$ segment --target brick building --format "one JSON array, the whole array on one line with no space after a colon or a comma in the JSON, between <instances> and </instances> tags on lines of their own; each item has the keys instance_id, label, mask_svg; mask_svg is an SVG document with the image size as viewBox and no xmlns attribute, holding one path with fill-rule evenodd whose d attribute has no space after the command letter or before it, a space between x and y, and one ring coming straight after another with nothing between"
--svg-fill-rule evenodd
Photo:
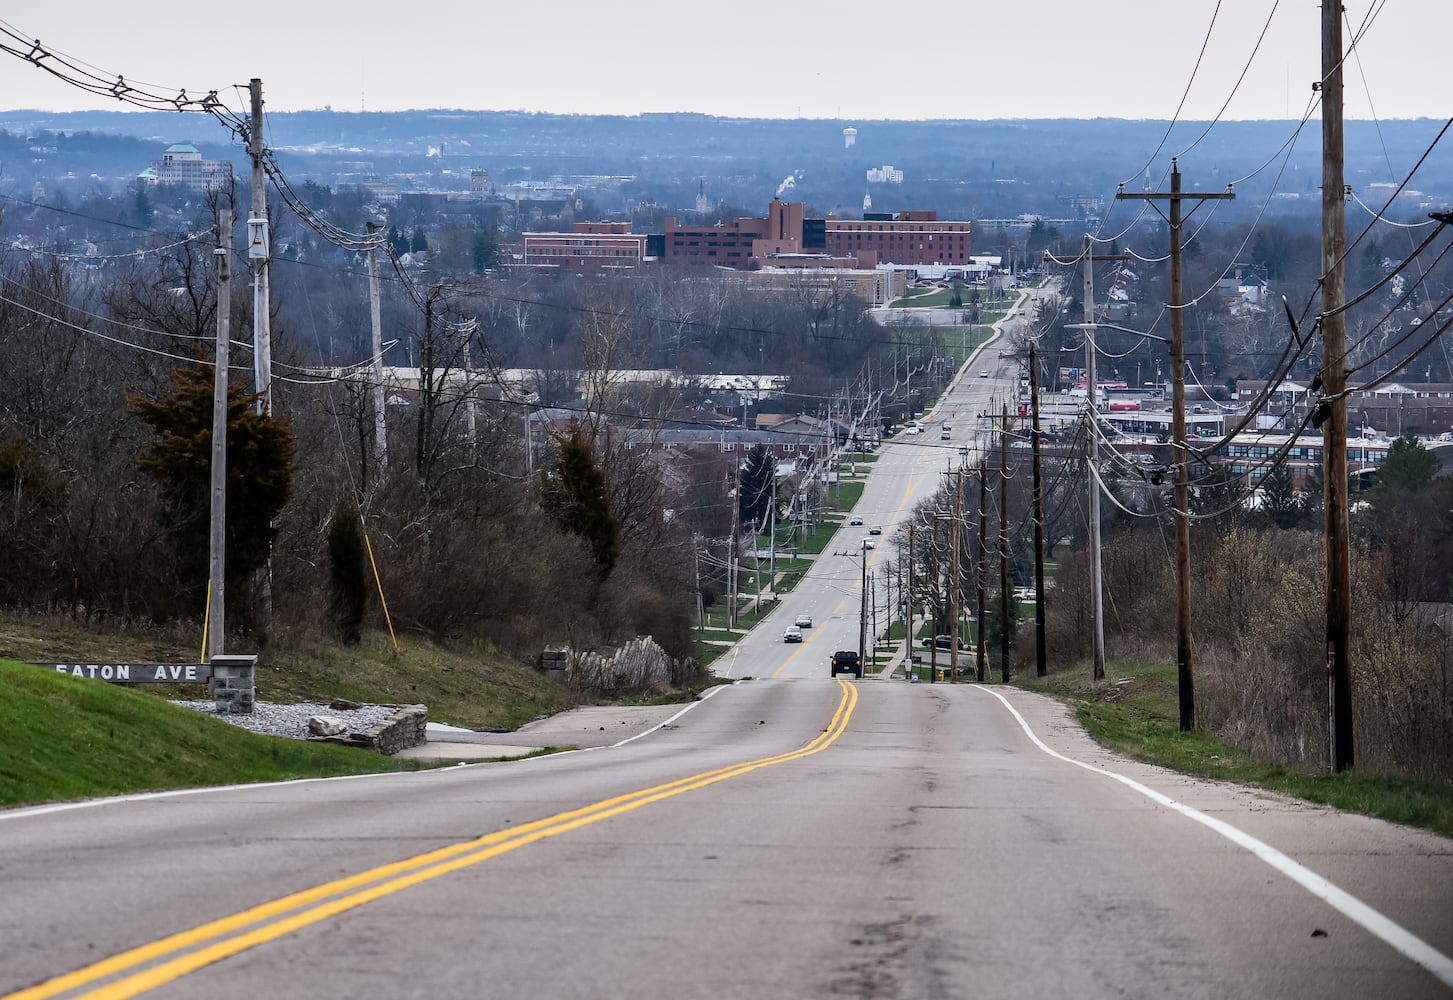
<instances>
[{"instance_id":1,"label":"brick building","mask_svg":"<svg viewBox=\"0 0 1453 1000\"><path fill-rule=\"evenodd\" d=\"M630 223L574 223L570 232L542 232L524 233L517 263L524 267L557 269L570 273L593 273L608 269L635 268L654 258L649 251L650 236L634 233Z\"/></svg>"},{"instance_id":2,"label":"brick building","mask_svg":"<svg viewBox=\"0 0 1453 1000\"><path fill-rule=\"evenodd\" d=\"M971 254L971 223L960 221L941 221L933 211L906 211L898 213L865 213L863 220L827 219L825 227L825 250L832 256L845 256L869 252L874 253L878 261L898 265L938 265L969 264Z\"/></svg>"},{"instance_id":3,"label":"brick building","mask_svg":"<svg viewBox=\"0 0 1453 1000\"><path fill-rule=\"evenodd\" d=\"M1397 437L1407 432L1428 437L1453 430L1453 384L1443 383L1387 382L1368 391L1349 391L1346 402L1349 434L1365 429ZM1307 383L1288 381L1281 382L1273 391L1261 421L1264 426L1296 426L1317 402ZM1247 406L1266 390L1265 381L1240 380L1237 384L1237 401Z\"/></svg>"}]
</instances>

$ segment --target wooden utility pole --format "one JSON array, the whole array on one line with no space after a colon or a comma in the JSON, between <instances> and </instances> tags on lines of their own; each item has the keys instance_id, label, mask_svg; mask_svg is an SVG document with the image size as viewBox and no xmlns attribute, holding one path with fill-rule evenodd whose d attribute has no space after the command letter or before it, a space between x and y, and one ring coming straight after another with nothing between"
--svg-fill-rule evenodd
<instances>
[{"instance_id":1,"label":"wooden utility pole","mask_svg":"<svg viewBox=\"0 0 1453 1000\"><path fill-rule=\"evenodd\" d=\"M1177 621L1177 650L1179 727L1184 733L1195 729L1195 719L1190 597L1190 532L1189 487L1190 453L1186 443L1185 400L1184 309L1182 302L1182 199L1191 198L1201 201L1234 199L1233 192L1182 192L1177 159L1172 159L1171 192L1117 192L1117 199L1148 200L1169 199L1168 223L1170 244L1171 282L1169 307L1172 321L1173 443L1176 464L1175 503L1178 598Z\"/></svg>"},{"instance_id":2,"label":"wooden utility pole","mask_svg":"<svg viewBox=\"0 0 1453 1000\"><path fill-rule=\"evenodd\" d=\"M738 615L737 578L737 556L741 494L741 458L738 450L733 488L729 493L732 505L732 517L731 534L727 564L728 588L728 628L736 628Z\"/></svg>"},{"instance_id":3,"label":"wooden utility pole","mask_svg":"<svg viewBox=\"0 0 1453 1000\"><path fill-rule=\"evenodd\" d=\"M866 662L867 656L867 610L868 578L867 574L868 550L865 543L861 543L859 552L861 561L860 598L860 639L858 647L859 656Z\"/></svg>"},{"instance_id":4,"label":"wooden utility pole","mask_svg":"<svg viewBox=\"0 0 1453 1000\"><path fill-rule=\"evenodd\" d=\"M977 616L976 637L976 681L983 684L986 680L987 666L986 642L984 632L986 596L986 577L988 553L987 542L987 473L986 458L982 453L978 471L979 485L979 550L976 577L976 612Z\"/></svg>"},{"instance_id":5,"label":"wooden utility pole","mask_svg":"<svg viewBox=\"0 0 1453 1000\"><path fill-rule=\"evenodd\" d=\"M963 470L962 466L954 472L954 511L951 523L951 547L952 551L951 574L951 606L953 618L952 637L950 648L950 678L956 683L959 676L958 656L960 641L962 614L961 570L962 556L961 532L962 516Z\"/></svg>"},{"instance_id":6,"label":"wooden utility pole","mask_svg":"<svg viewBox=\"0 0 1453 1000\"><path fill-rule=\"evenodd\" d=\"M901 594L906 600L906 625L905 644L907 649L906 660L906 677L912 679L914 672L913 668L915 600L914 593L914 570L913 565L916 525L910 521L908 526L909 540L907 555L907 576L906 587L900 587Z\"/></svg>"},{"instance_id":7,"label":"wooden utility pole","mask_svg":"<svg viewBox=\"0 0 1453 1000\"><path fill-rule=\"evenodd\" d=\"M381 482L387 467L386 402L384 379L380 290L378 273L377 246L377 225L370 221L367 225L369 244L367 260L373 359L370 393L374 425L374 469L376 481Z\"/></svg>"},{"instance_id":8,"label":"wooden utility pole","mask_svg":"<svg viewBox=\"0 0 1453 1000\"><path fill-rule=\"evenodd\" d=\"M1001 625L1000 648L1001 682L1008 683L1010 678L1009 653L1011 621L1008 561L1009 557L1009 535L1007 518L1008 472L1008 428L1010 416L1007 401L1004 405L1000 436L1000 465L1001 483L999 503L999 528L1001 607Z\"/></svg>"},{"instance_id":9,"label":"wooden utility pole","mask_svg":"<svg viewBox=\"0 0 1453 1000\"><path fill-rule=\"evenodd\" d=\"M1042 677L1047 675L1046 625L1044 578L1044 520L1041 469L1041 437L1039 391L1037 372L1037 350L1035 341L1031 340L1029 354L1032 421L1033 493L1034 544L1035 550L1035 594L1036 675Z\"/></svg>"},{"instance_id":10,"label":"wooden utility pole","mask_svg":"<svg viewBox=\"0 0 1453 1000\"><path fill-rule=\"evenodd\" d=\"M1322 204L1322 380L1328 400L1328 414L1322 428L1324 463L1324 508L1327 570L1326 633L1328 663L1330 768L1335 774L1354 765L1350 646L1349 498L1346 447L1347 425L1346 402L1343 394L1347 382L1344 308L1345 278L1343 263L1345 236L1345 213L1341 4L1324 0L1322 7L1322 89L1323 157Z\"/></svg>"},{"instance_id":11,"label":"wooden utility pole","mask_svg":"<svg viewBox=\"0 0 1453 1000\"><path fill-rule=\"evenodd\" d=\"M258 412L267 415L271 410L270 292L269 281L270 238L266 199L265 172L263 162L262 82L258 77L250 80L251 111L248 148L251 161L251 208L248 220L249 256L253 268L254 286L253 324L256 391L259 395Z\"/></svg>"},{"instance_id":12,"label":"wooden utility pole","mask_svg":"<svg viewBox=\"0 0 1453 1000\"><path fill-rule=\"evenodd\" d=\"M1100 261L1123 261L1131 259L1131 254L1093 254L1093 239L1087 234L1083 241L1082 260L1082 308L1086 348L1086 370L1088 437L1088 461L1092 470L1088 480L1088 495L1091 554L1093 641L1093 680L1104 680L1106 658L1104 632L1103 563L1102 550L1098 445L1100 430L1098 418L1098 383L1096 373L1097 348L1095 334L1093 264Z\"/></svg>"},{"instance_id":13,"label":"wooden utility pole","mask_svg":"<svg viewBox=\"0 0 1453 1000\"><path fill-rule=\"evenodd\" d=\"M219 210L216 256L218 288L217 292L215 364L210 481L210 531L209 548L210 602L207 615L207 655L209 660L224 653L225 627L225 539L226 489L230 324L230 246L233 218L232 209Z\"/></svg>"}]
</instances>

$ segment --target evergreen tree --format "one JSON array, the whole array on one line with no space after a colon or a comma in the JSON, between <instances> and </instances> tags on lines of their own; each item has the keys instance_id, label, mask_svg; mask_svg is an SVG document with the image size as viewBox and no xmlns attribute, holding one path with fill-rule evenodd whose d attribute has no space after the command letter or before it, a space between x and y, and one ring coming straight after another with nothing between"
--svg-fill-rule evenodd
<instances>
[{"instance_id":1,"label":"evergreen tree","mask_svg":"<svg viewBox=\"0 0 1453 1000\"><path fill-rule=\"evenodd\" d=\"M1285 465L1279 464L1270 470L1262 480L1261 487L1261 509L1278 527L1285 528L1296 527L1303 515L1303 511L1293 487L1292 475Z\"/></svg>"},{"instance_id":2,"label":"evergreen tree","mask_svg":"<svg viewBox=\"0 0 1453 1000\"><path fill-rule=\"evenodd\" d=\"M772 499L772 492L776 471L776 463L764 445L758 444L752 449L742 469L738 492L739 512L743 526L759 524L765 517Z\"/></svg>"},{"instance_id":3,"label":"evergreen tree","mask_svg":"<svg viewBox=\"0 0 1453 1000\"><path fill-rule=\"evenodd\" d=\"M473 266L475 273L481 273L495 266L497 254L497 245L492 233L487 230L481 230L475 236L471 245L471 254Z\"/></svg>"},{"instance_id":4,"label":"evergreen tree","mask_svg":"<svg viewBox=\"0 0 1453 1000\"><path fill-rule=\"evenodd\" d=\"M611 507L606 473L593 455L583 427L578 420L572 419L566 433L555 437L560 449L554 478L546 484L543 494L546 507L565 530L582 538L588 543L599 569L599 576L603 580L610 574L619 556L621 526Z\"/></svg>"},{"instance_id":5,"label":"evergreen tree","mask_svg":"<svg viewBox=\"0 0 1453 1000\"><path fill-rule=\"evenodd\" d=\"M1377 480L1380 492L1391 491L1414 492L1419 491L1433 481L1440 469L1440 463L1436 455L1422 444L1415 435L1408 433L1393 441L1386 458L1377 469Z\"/></svg>"},{"instance_id":6,"label":"evergreen tree","mask_svg":"<svg viewBox=\"0 0 1453 1000\"><path fill-rule=\"evenodd\" d=\"M429 246L422 227L415 227L412 233L409 243L409 252L416 252L427 251Z\"/></svg>"},{"instance_id":7,"label":"evergreen tree","mask_svg":"<svg viewBox=\"0 0 1453 1000\"><path fill-rule=\"evenodd\" d=\"M176 393L155 401L132 396L131 412L154 430L158 438L136 458L138 467L157 479L174 510L171 536L176 548L177 573L188 607L197 607L196 595L204 591L209 571L213 373L201 366L174 370ZM255 412L256 395L247 394L241 385L229 385L227 395L227 448L225 557L227 586L240 585L268 559L274 533L273 522L290 498L295 440L287 421Z\"/></svg>"},{"instance_id":8,"label":"evergreen tree","mask_svg":"<svg viewBox=\"0 0 1453 1000\"><path fill-rule=\"evenodd\" d=\"M355 645L360 641L368 591L365 548L360 518L356 507L345 501L340 501L336 507L329 527L328 540L329 569L332 588L331 610L333 624L344 645Z\"/></svg>"}]
</instances>

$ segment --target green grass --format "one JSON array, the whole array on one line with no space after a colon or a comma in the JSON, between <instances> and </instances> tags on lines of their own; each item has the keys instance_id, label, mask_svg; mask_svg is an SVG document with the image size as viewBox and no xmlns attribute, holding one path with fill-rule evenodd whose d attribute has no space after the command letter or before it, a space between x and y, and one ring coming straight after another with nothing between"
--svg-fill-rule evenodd
<instances>
[{"instance_id":1,"label":"green grass","mask_svg":"<svg viewBox=\"0 0 1453 1000\"><path fill-rule=\"evenodd\" d=\"M1442 783L1351 772L1339 774L1305 772L1255 761L1230 744L1207 732L1180 733L1175 665L1117 662L1107 665L1105 681L1094 683L1088 666L1055 673L1045 678L1019 677L1015 682L1026 688L1060 698L1071 704L1090 735L1108 748L1131 757L1193 775L1251 785L1309 801L1453 836L1453 787Z\"/></svg>"},{"instance_id":2,"label":"green grass","mask_svg":"<svg viewBox=\"0 0 1453 1000\"><path fill-rule=\"evenodd\" d=\"M258 699L277 702L326 701L333 697L376 703L427 703L431 720L472 729L510 729L569 707L567 694L557 683L528 666L510 660L487 647L448 649L408 637L402 637L397 655L385 634L373 633L356 646L344 647L321 644L301 644L289 649L270 647L257 666Z\"/></svg>"},{"instance_id":3,"label":"green grass","mask_svg":"<svg viewBox=\"0 0 1453 1000\"><path fill-rule=\"evenodd\" d=\"M369 750L256 735L191 709L175 706L156 694L53 673L27 664L0 660L0 804L11 805L121 794L160 789L418 769L420 762L383 756Z\"/></svg>"},{"instance_id":4,"label":"green grass","mask_svg":"<svg viewBox=\"0 0 1453 1000\"><path fill-rule=\"evenodd\" d=\"M830 488L829 497L833 510L844 512L851 510L861 498L865 486L863 482L841 481Z\"/></svg>"}]
</instances>

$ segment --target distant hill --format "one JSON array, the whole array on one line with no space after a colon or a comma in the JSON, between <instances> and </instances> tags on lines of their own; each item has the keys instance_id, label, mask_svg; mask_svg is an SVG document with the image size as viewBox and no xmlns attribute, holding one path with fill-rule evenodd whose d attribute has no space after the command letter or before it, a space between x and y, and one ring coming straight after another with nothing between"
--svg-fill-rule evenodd
<instances>
[{"instance_id":1,"label":"distant hill","mask_svg":"<svg viewBox=\"0 0 1453 1000\"><path fill-rule=\"evenodd\" d=\"M401 190L467 190L471 169L486 169L494 186L563 180L583 190L599 189L602 212L620 212L645 203L684 213L698 197L759 213L776 190L820 213L857 214L868 194L875 210L934 209L943 217L979 219L1034 213L1053 218L1091 217L1109 208L1117 187L1161 187L1171 154L1180 154L1186 189L1220 189L1235 181L1239 199L1219 209L1221 219L1255 215L1265 202L1272 213L1317 211L1321 173L1320 123L1310 120L1286 152L1297 123L1288 121L1180 122L1132 121L1121 119L869 121L735 119L702 115L578 116L442 109L402 112L307 111L269 114L268 137L290 179L330 185L366 173L399 180ZM104 111L54 113L0 111L0 191L20 197L38 183L48 190L101 186L122 189L171 142L191 142L209 158L231 158L244 171L243 148L221 124L199 114ZM1400 181L1429 146L1443 123L1427 119L1346 123L1346 176L1364 202L1379 207ZM1430 157L1397 205L1408 216L1453 203L1453 156ZM867 181L867 170L889 164L903 171L902 184ZM842 129L855 127L855 143L847 149Z\"/></svg>"}]
</instances>

